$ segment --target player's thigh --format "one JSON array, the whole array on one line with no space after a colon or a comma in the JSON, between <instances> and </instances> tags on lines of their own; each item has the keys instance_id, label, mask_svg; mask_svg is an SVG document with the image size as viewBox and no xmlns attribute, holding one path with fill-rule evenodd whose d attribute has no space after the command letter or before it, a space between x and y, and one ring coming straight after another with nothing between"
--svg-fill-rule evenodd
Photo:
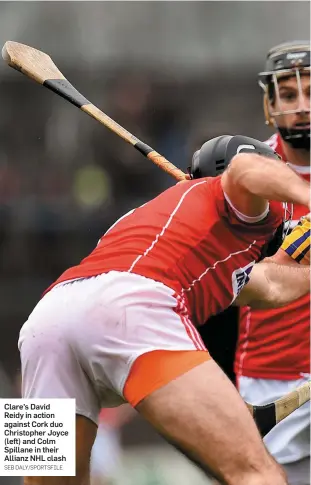
<instances>
[{"instance_id":1,"label":"player's thigh","mask_svg":"<svg viewBox=\"0 0 311 485\"><path fill-rule=\"evenodd\" d=\"M253 420L244 403L233 385L214 361L209 360L175 379L165 386L155 391L138 404L136 409L161 433L170 441L185 450L187 454L202 463L218 477L230 483L237 483L235 477L247 475L250 470L257 471L260 475L262 469L269 469L275 465L266 450ZM279 483L286 483L281 480Z\"/></svg>"},{"instance_id":2,"label":"player's thigh","mask_svg":"<svg viewBox=\"0 0 311 485\"><path fill-rule=\"evenodd\" d=\"M25 477L24 481L24 485L89 485L89 472L91 451L97 432L97 427L94 422L83 416L77 415L76 418L76 472L74 477L59 477L61 476L53 477Z\"/></svg>"}]
</instances>

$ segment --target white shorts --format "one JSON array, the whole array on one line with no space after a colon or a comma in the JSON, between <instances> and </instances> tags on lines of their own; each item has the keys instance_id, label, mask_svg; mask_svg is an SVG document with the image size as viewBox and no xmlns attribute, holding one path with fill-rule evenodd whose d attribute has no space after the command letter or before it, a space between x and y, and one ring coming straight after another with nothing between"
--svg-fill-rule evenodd
<instances>
[{"instance_id":1,"label":"white shorts","mask_svg":"<svg viewBox=\"0 0 311 485\"><path fill-rule=\"evenodd\" d=\"M155 350L186 351L206 350L198 333L189 320L182 302L176 300L173 290L160 283L135 274L112 271L98 276L59 284L45 295L35 308L20 331L19 346L22 365L22 393L24 398L75 398L77 414L83 415L97 423L98 413L101 407L113 407L124 403L125 399L123 390L133 364L138 357ZM178 315L176 308L182 309Z\"/></svg>"},{"instance_id":2,"label":"white shorts","mask_svg":"<svg viewBox=\"0 0 311 485\"><path fill-rule=\"evenodd\" d=\"M263 439L270 452L280 464L289 464L310 456L310 403L306 403L274 427L272 431ZM286 380L258 379L242 376L238 379L239 391L244 400L252 404L259 405L267 404L280 398L300 385L308 380L311 376L307 375L298 380ZM308 480L304 483L310 483L308 475Z\"/></svg>"}]
</instances>

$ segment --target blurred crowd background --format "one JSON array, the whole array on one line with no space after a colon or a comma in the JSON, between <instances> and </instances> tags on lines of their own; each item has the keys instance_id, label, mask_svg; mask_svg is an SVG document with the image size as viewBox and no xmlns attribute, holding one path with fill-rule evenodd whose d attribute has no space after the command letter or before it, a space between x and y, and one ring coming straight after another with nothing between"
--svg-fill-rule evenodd
<instances>
[{"instance_id":1,"label":"blurred crowd background","mask_svg":"<svg viewBox=\"0 0 311 485\"><path fill-rule=\"evenodd\" d=\"M49 54L62 72L86 97L135 135L164 155L183 170L189 165L193 151L206 139L222 134L243 134L261 139L267 138L271 132L264 124L261 91L257 84L257 73L263 69L266 51L274 45L287 40L310 38L309 2L234 2L121 2L0 2L0 45L11 39L33 46ZM0 64L0 320L1 328L0 351L0 397L17 396L19 391L19 361L17 342L19 330L44 289L68 266L76 263L93 248L104 231L121 215L159 193L175 182L123 141L62 99L11 69L1 59ZM178 454L168 450L160 439L140 420L126 411L103 416L103 422L112 436L106 447L104 438L98 449L113 450L114 439L117 452L106 460L119 477L104 481L97 463L94 483L125 485L170 485L174 483L207 483ZM123 454L117 454L120 438ZM0 477L0 485L9 480Z\"/></svg>"}]
</instances>

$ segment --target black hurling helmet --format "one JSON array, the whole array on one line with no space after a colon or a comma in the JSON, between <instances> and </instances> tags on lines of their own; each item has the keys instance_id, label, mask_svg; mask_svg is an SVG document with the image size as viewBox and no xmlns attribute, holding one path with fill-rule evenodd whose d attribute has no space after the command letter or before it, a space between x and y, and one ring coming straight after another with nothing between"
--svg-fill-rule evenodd
<instances>
[{"instance_id":1,"label":"black hurling helmet","mask_svg":"<svg viewBox=\"0 0 311 485\"><path fill-rule=\"evenodd\" d=\"M268 157L279 159L279 157L271 147L262 142L252 138L240 135L223 135L212 139L204 143L201 148L194 153L191 166L188 170L190 177L193 179L204 177L214 177L222 174L229 164L231 160L236 154L246 152L256 153Z\"/></svg>"},{"instance_id":2,"label":"black hurling helmet","mask_svg":"<svg viewBox=\"0 0 311 485\"><path fill-rule=\"evenodd\" d=\"M283 140L291 144L295 148L300 148L310 150L310 131L309 126L292 129L285 127L278 126L277 116L302 112L303 111L299 109L284 111L272 111L270 105L274 100L278 100L279 105L281 107L278 81L282 78L292 76L296 76L297 88L300 99L302 98L302 90L301 75L310 75L310 41L295 41L280 44L274 47L268 52L265 65L265 71L259 73L259 84L264 91L264 108L266 124L276 126Z\"/></svg>"}]
</instances>

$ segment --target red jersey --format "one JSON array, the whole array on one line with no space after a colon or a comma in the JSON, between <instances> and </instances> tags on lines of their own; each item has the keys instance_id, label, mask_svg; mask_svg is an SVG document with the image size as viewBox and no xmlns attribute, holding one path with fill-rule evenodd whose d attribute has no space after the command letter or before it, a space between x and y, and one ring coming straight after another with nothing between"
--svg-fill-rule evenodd
<instances>
[{"instance_id":1,"label":"red jersey","mask_svg":"<svg viewBox=\"0 0 311 485\"><path fill-rule=\"evenodd\" d=\"M279 309L255 310L245 307L240 309L240 327L235 362L235 370L236 374L250 377L286 380L299 378L302 374L310 372L310 296L307 295L293 302L285 307ZM275 134L266 142L284 158L279 135ZM294 204L293 227L299 222L300 217L307 213L307 207ZM288 164L304 178L310 182L310 167L301 167Z\"/></svg>"},{"instance_id":2,"label":"red jersey","mask_svg":"<svg viewBox=\"0 0 311 485\"><path fill-rule=\"evenodd\" d=\"M263 247L273 234L282 221L283 209L279 202L271 202L269 212L263 220L255 224L250 224L239 220L225 199L221 184L221 177L188 181L171 187L149 202L125 215L111 227L101 239L93 252L78 265L67 270L54 284L75 278L88 277L114 270L124 272L135 273L160 282L173 289L186 306L194 324L201 325L212 315L224 310L231 304L247 281L252 266L259 258Z\"/></svg>"}]
</instances>

